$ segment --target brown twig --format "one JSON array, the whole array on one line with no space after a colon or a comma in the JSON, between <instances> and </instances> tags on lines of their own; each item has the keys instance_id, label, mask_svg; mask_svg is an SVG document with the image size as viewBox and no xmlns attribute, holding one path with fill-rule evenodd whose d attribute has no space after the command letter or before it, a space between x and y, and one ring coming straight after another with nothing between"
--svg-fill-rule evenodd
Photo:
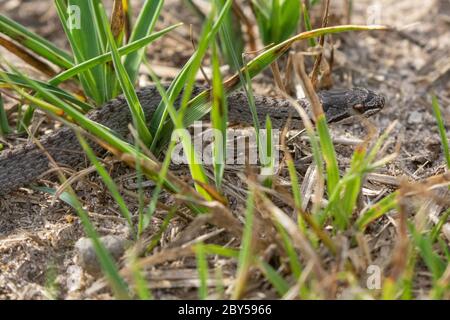
<instances>
[{"instance_id":1,"label":"brown twig","mask_svg":"<svg viewBox=\"0 0 450 320\"><path fill-rule=\"evenodd\" d=\"M253 24L248 18L243 11L238 2L234 1L232 7L233 12L234 12L240 21L245 25L248 38L248 42L250 49L250 51L255 51L257 50L256 39L255 32L254 34Z\"/></svg>"},{"instance_id":2,"label":"brown twig","mask_svg":"<svg viewBox=\"0 0 450 320\"><path fill-rule=\"evenodd\" d=\"M316 88L317 90L317 82L318 74L322 61L322 57L323 53L321 51L317 57L314 64L313 70L311 74L311 81L315 89ZM329 5L330 1L328 0L327 0L325 4L324 13L322 19L322 27L326 27L328 23ZM321 35L319 39L319 45L323 48L325 40L325 35Z\"/></svg>"},{"instance_id":3,"label":"brown twig","mask_svg":"<svg viewBox=\"0 0 450 320\"><path fill-rule=\"evenodd\" d=\"M277 61L275 61L270 65L272 73L274 77L274 80L276 85L281 91L286 93L287 92L282 79L279 67Z\"/></svg>"}]
</instances>

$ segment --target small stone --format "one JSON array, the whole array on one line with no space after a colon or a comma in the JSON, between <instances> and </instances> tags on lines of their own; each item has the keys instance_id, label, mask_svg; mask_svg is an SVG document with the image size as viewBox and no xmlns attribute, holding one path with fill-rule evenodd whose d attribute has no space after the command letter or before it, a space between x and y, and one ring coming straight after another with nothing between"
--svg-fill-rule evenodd
<instances>
[{"instance_id":1,"label":"small stone","mask_svg":"<svg viewBox=\"0 0 450 320\"><path fill-rule=\"evenodd\" d=\"M94 276L97 276L101 275L101 266L97 258L94 248L92 240L89 238L80 238L75 245L75 249L77 253L79 265L88 273ZM100 240L111 255L116 262L123 256L128 241L122 237L111 235L106 235L108 236L101 237Z\"/></svg>"},{"instance_id":2,"label":"small stone","mask_svg":"<svg viewBox=\"0 0 450 320\"><path fill-rule=\"evenodd\" d=\"M412 111L408 118L408 123L411 124L417 124L422 123L423 119L423 114L417 111Z\"/></svg>"}]
</instances>

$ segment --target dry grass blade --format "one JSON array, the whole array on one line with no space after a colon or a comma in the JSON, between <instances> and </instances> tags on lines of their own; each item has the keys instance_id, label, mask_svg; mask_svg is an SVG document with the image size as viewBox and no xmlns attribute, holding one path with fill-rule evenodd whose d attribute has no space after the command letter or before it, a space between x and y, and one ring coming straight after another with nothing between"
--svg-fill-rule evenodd
<instances>
[{"instance_id":1,"label":"dry grass blade","mask_svg":"<svg viewBox=\"0 0 450 320\"><path fill-rule=\"evenodd\" d=\"M221 203L226 206L227 204L228 206L228 201L224 196L220 194L218 190L211 185L197 180L194 180L194 182L198 184L210 195L212 199L217 201Z\"/></svg>"},{"instance_id":2,"label":"dry grass blade","mask_svg":"<svg viewBox=\"0 0 450 320\"><path fill-rule=\"evenodd\" d=\"M405 270L407 263L408 251L409 243L407 231L406 202L406 197L400 191L398 205L399 217L397 230L398 236L398 240L392 256L392 268L391 275L394 280L398 280L401 276Z\"/></svg>"},{"instance_id":3,"label":"dry grass blade","mask_svg":"<svg viewBox=\"0 0 450 320\"><path fill-rule=\"evenodd\" d=\"M264 206L272 215L272 219L281 224L291 237L293 242L294 246L302 252L308 260L314 262L314 271L317 276L319 280L323 280L326 276L326 272L322 265L321 259L317 254L306 237L302 234L295 222L285 213L271 202L267 197L258 192L257 197L263 207Z\"/></svg>"},{"instance_id":4,"label":"dry grass blade","mask_svg":"<svg viewBox=\"0 0 450 320\"><path fill-rule=\"evenodd\" d=\"M248 38L247 42L251 52L252 50L253 52L257 51L256 38L256 36L253 28L254 28L253 22L248 18L244 12L241 7L241 3L240 5L239 2L233 2L232 10L243 24L245 25L246 29L246 33Z\"/></svg>"},{"instance_id":5,"label":"dry grass blade","mask_svg":"<svg viewBox=\"0 0 450 320\"><path fill-rule=\"evenodd\" d=\"M121 42L121 39L123 35L125 27L125 14L122 0L114 0L113 9L111 17L111 31L113 35L114 39L116 39L118 43Z\"/></svg>"},{"instance_id":6,"label":"dry grass blade","mask_svg":"<svg viewBox=\"0 0 450 320\"><path fill-rule=\"evenodd\" d=\"M320 66L322 62L323 51L321 51L316 58L315 62L314 63L313 71L311 73L311 82L314 88L317 88L317 81L318 73L320 69ZM322 28L326 27L328 24L328 20L329 8L330 0L326 0L322 20ZM325 41L325 35L321 35L319 39L319 46L323 48Z\"/></svg>"},{"instance_id":7,"label":"dry grass blade","mask_svg":"<svg viewBox=\"0 0 450 320\"><path fill-rule=\"evenodd\" d=\"M287 92L283 82L279 67L277 61L275 61L270 65L275 82L279 90L280 90L283 92Z\"/></svg>"},{"instance_id":8,"label":"dry grass blade","mask_svg":"<svg viewBox=\"0 0 450 320\"><path fill-rule=\"evenodd\" d=\"M42 60L34 56L21 47L1 36L0 37L0 46L2 46L9 51L27 63L31 66L40 71L47 76L52 77L56 75L56 71L48 64Z\"/></svg>"},{"instance_id":9,"label":"dry grass blade","mask_svg":"<svg viewBox=\"0 0 450 320\"><path fill-rule=\"evenodd\" d=\"M140 161L139 165L141 166L144 172L154 179L157 175L160 169L160 165L156 164L148 159L137 159L134 155L130 154L121 154L116 151L115 154L120 160L128 164L130 166L135 168L137 161ZM196 190L172 174L168 173L166 179L172 183L180 189L177 193L182 191L186 195L192 196L195 199L200 199L198 200L204 199L195 191ZM113 153L115 152L110 148L108 149Z\"/></svg>"},{"instance_id":10,"label":"dry grass blade","mask_svg":"<svg viewBox=\"0 0 450 320\"><path fill-rule=\"evenodd\" d=\"M90 221L87 212L82 207L70 185L67 185L67 194L71 204L77 212L81 220L86 233L93 241L95 251L103 271L108 280L110 285L118 298L121 299L128 299L129 297L125 283L119 275L117 267L113 259L108 251L104 246L99 239L99 236ZM58 177L63 185L67 181L65 176L63 170L60 170L58 164L48 151L43 147L39 140L38 140L33 137L35 143L43 152L53 166L58 169L57 171Z\"/></svg>"},{"instance_id":11,"label":"dry grass blade","mask_svg":"<svg viewBox=\"0 0 450 320\"><path fill-rule=\"evenodd\" d=\"M250 274L250 268L252 263L255 243L254 221L255 203L255 192L254 188L251 188L246 201L245 219L245 223L242 237L240 254L239 252L238 268L233 290L232 299L242 299L246 292L247 288L247 284Z\"/></svg>"},{"instance_id":12,"label":"dry grass blade","mask_svg":"<svg viewBox=\"0 0 450 320\"><path fill-rule=\"evenodd\" d=\"M447 172L429 177L417 182L409 182L405 181L401 183L400 188L405 196L415 196L419 195L424 196L429 196L431 191L438 188L448 186L450 185L450 172Z\"/></svg>"},{"instance_id":13,"label":"dry grass blade","mask_svg":"<svg viewBox=\"0 0 450 320\"><path fill-rule=\"evenodd\" d=\"M315 122L320 116L324 114L323 110L322 105L314 89L314 87L306 73L304 66L304 61L302 55L298 54L297 57L299 59L294 62L294 66L298 76L300 77L301 83L305 94L311 104L311 110L314 116Z\"/></svg>"},{"instance_id":14,"label":"dry grass blade","mask_svg":"<svg viewBox=\"0 0 450 320\"><path fill-rule=\"evenodd\" d=\"M185 257L194 256L195 252L194 245L187 245L189 246L166 249L147 257L141 259L136 262L136 266L139 268L147 268L152 266L179 259ZM128 268L123 268L120 272L121 275L125 277L131 277L131 270Z\"/></svg>"}]
</instances>

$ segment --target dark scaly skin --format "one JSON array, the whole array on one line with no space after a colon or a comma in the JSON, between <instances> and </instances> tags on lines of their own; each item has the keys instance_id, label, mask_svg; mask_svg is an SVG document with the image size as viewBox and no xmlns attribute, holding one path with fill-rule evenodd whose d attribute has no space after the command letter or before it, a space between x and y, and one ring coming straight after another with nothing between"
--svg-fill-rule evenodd
<instances>
[{"instance_id":1,"label":"dark scaly skin","mask_svg":"<svg viewBox=\"0 0 450 320\"><path fill-rule=\"evenodd\" d=\"M4 151L0 155L0 195L6 194L33 181L49 169L49 160L40 148L32 142ZM335 90L318 92L328 123L336 122L350 117L356 114L360 114L368 116L381 110L384 106L384 97L361 87L348 90ZM85 156L73 131L67 126L55 132L42 137L39 141L59 165L74 167L84 162ZM282 128L289 116L292 116L292 126L297 129L302 127L300 118L288 100L271 98L264 96L255 96L255 103L260 123L263 127L267 116L271 116L273 128ZM130 112L125 99L121 96L108 102L102 107L88 114L89 118L114 130L120 136L125 138L128 134L128 124L132 121ZM249 124L253 123L252 117L245 93L237 91L228 96L228 115L230 123L242 123ZM155 86L150 86L138 89L137 94L144 109L146 120L150 119L161 99ZM309 103L305 98L298 101L305 109L309 109ZM93 142L91 144L95 152L100 153L103 149ZM196 87L193 94L199 93L203 88Z\"/></svg>"}]
</instances>

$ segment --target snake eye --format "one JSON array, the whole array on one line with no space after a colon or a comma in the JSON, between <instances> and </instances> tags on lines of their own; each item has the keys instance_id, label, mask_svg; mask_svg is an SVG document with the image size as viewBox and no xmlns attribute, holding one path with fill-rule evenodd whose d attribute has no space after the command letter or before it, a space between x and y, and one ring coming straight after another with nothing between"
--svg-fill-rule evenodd
<instances>
[{"instance_id":1,"label":"snake eye","mask_svg":"<svg viewBox=\"0 0 450 320\"><path fill-rule=\"evenodd\" d=\"M364 109L364 106L361 104L357 104L353 106L354 109L360 113L363 113Z\"/></svg>"}]
</instances>

